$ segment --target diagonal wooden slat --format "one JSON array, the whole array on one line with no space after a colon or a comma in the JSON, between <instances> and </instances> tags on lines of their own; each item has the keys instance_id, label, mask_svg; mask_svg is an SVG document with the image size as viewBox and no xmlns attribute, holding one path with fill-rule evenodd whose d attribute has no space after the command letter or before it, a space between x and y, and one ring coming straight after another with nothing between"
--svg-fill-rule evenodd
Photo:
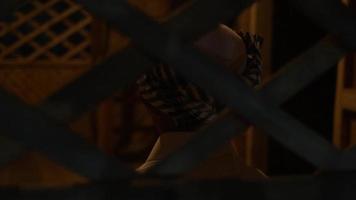
<instances>
[{"instance_id":1,"label":"diagonal wooden slat","mask_svg":"<svg viewBox=\"0 0 356 200\"><path fill-rule=\"evenodd\" d=\"M8 164L10 162L20 157L24 151L24 149L22 145L21 145L17 142L9 139L1 135L0 138L0 147L2 151L0 151L0 166L4 166Z\"/></svg>"},{"instance_id":2,"label":"diagonal wooden slat","mask_svg":"<svg viewBox=\"0 0 356 200\"><path fill-rule=\"evenodd\" d=\"M137 187L134 192L133 190L125 190L127 196L123 196L119 194L118 197L137 198L141 198L156 199L162 198L166 199L168 198L172 198L178 195L183 199L191 199L191 195L196 195L194 196L206 199L230 199L232 194L236 194L236 188L239 188L241 191L241 196L247 196L252 199L260 199L264 198L269 199L283 199L287 198L298 199L335 199L336 197L339 199L348 199L355 194L353 189L356 184L353 177L352 174L344 174L334 177L330 178L330 177L314 180L311 178L302 179L302 178L295 180L292 184L293 186L297 185L298 186L297 190L295 187L291 188L289 187L288 183L283 181L271 182L263 186L249 183L240 185L235 182L228 181L226 182L221 182L197 184L182 186L177 186L178 190L173 191L167 190L167 186L163 186L165 189L163 194L159 192L163 190L161 185L158 189L154 190L146 190L148 189L143 190L145 195L137 195ZM256 123L262 123L263 120L268 120L263 116L259 116L257 115L263 113L268 116L273 116L274 113L276 118L285 119L280 122L291 120L288 116L281 117L284 113L280 113L273 109L264 109L260 106L264 106L260 102L256 101L256 98L267 98L263 95L258 97L254 97L240 82L233 81L231 77L231 83L237 83L238 88L243 92L241 96L237 95L234 97L244 97L242 99L249 109L256 112L248 118L255 119L251 116L258 116L257 119L250 121L256 121ZM74 194L63 193L63 191L59 191L62 193L53 193L58 195L54 196L50 199L58 199L67 198L71 199L75 198L98 199L102 199L106 197L108 191L112 192L116 190L113 190L119 185L115 185L116 187L106 187L106 189L98 188L101 191L95 190L91 187L90 189L83 192L74 191ZM4 111L5 111L11 115L13 111L11 106L7 107L6 106L6 103L15 102L13 98L7 99L8 95L4 93L0 99L0 102L5 103L5 105L0 104L0 110ZM26 199L31 199L48 198L48 193L32 193L34 192L26 194L31 196L30 197L26 196ZM345 164L342 158L339 167L332 163L328 160L324 163L321 159L322 164L325 164L329 167L333 168L342 169L348 169L350 168L344 168ZM3 196L6 198L22 198L24 194L19 196L17 195L13 196L13 189L10 193L6 190L6 195ZM8 124L0 125L10 130L15 127L11 121L12 118L7 119ZM305 129L296 122L289 121L294 126L301 130L308 131ZM172 59L171 62L175 61L173 54L165 54L168 55L168 59ZM21 122L28 120L26 115L21 116ZM348 163L351 167L350 169L353 169L354 165L353 161ZM346 160L350 160L350 156L344 154L340 156L342 157L346 155ZM28 116L34 117L36 115L30 111ZM231 103L232 107L243 108L235 104ZM28 111L24 105L22 112L27 113ZM40 124L44 127L48 127L47 122L46 122ZM13 109L17 108L21 108L21 104L17 104ZM257 106L259 109L252 110L252 106ZM276 121L272 120L273 126L277 126ZM212 91L221 89L221 87L211 89L214 90ZM246 101L251 99L252 105ZM173 48L176 41L175 41L173 36ZM176 62L181 66L183 66L183 63ZM271 104L277 104L277 103L267 101ZM295 77L296 72L294 72L292 77ZM159 36L165 36L164 32ZM182 58L188 55L182 54ZM271 111L272 114L267 113L266 111ZM228 95L226 98L227 102L229 100ZM227 124L222 127L228 128ZM195 54L194 50L189 52ZM7 108L1 109L3 105ZM147 50L155 52L154 50L146 49ZM283 126L279 129L286 129ZM245 116L249 116L245 111ZM31 128L33 126L27 126L27 128ZM181 48L184 50L190 48ZM244 111L244 109L240 109L239 111ZM48 191L52 193L57 191ZM12 101L5 102L10 99ZM40 118L36 118L40 122ZM190 58L194 61L195 58ZM311 149L308 151L312 153ZM180 48L178 45L178 51ZM206 66L210 66L207 63ZM211 71L214 71L212 67ZM317 72L312 74L317 74L318 70ZM298 86L294 88L302 87ZM237 101L237 98L233 99ZM14 115L17 117L20 115ZM321 149L315 149L318 151ZM334 155L338 157L340 155ZM334 159L331 159L333 163ZM199 56L198 54L194 56ZM245 98L248 100L243 100ZM194 79L194 76L191 77ZM233 89L234 87L229 88ZM25 140L28 141L28 138ZM263 190L261 191L262 186ZM270 127L271 129L274 127ZM302 190L303 192L299 192ZM189 196L186 194L190 194ZM223 73L220 74L224 75ZM219 94L218 92L215 93ZM29 120L30 121L34 119Z\"/></svg>"},{"instance_id":3,"label":"diagonal wooden slat","mask_svg":"<svg viewBox=\"0 0 356 200\"><path fill-rule=\"evenodd\" d=\"M145 69L154 65L137 50L131 46L124 50L118 56L112 57L97 66L77 80L71 83L56 94L48 98L43 104L39 106L40 110L62 123L68 122L74 119L89 109L95 107L99 102L113 94L115 91L119 91L129 83ZM215 22L232 17L233 13L229 12L225 13L224 10L233 9L229 4L233 0L225 0L220 2L221 7L214 7L215 0L200 0L194 2L189 9L185 10L177 15L173 16L164 26L180 35L183 35L187 40L191 40L195 38L200 34L209 30L214 26ZM127 66L125 73L122 73L122 69L117 66ZM10 152L12 149L2 149L6 152ZM190 24L196 24L193 30ZM211 13L211 9L215 9L215 13ZM206 18L212 21L205 21ZM6 145L1 146L6 148Z\"/></svg>"},{"instance_id":4,"label":"diagonal wooden slat","mask_svg":"<svg viewBox=\"0 0 356 200\"><path fill-rule=\"evenodd\" d=\"M278 106L285 102L296 94L325 72L333 67L346 55L347 51L336 42L333 36L327 36L312 47L286 64L286 66L282 67L280 71L274 74L268 82L261 87L259 95L264 99L268 100L269 103Z\"/></svg>"},{"instance_id":5,"label":"diagonal wooden slat","mask_svg":"<svg viewBox=\"0 0 356 200\"><path fill-rule=\"evenodd\" d=\"M170 64L181 74L215 96L219 100L225 103L230 107L242 115L252 123L257 125L262 128L270 135L296 153L301 156L314 165L324 169L356 169L356 162L348 163L352 165L345 166L343 162L335 164L334 160L341 154L325 140L314 134L315 133L299 122L280 110L261 101L258 96L247 87L242 80L238 79L224 70L219 65L211 63L208 58L192 47L182 45L179 38L173 33L161 28L158 24L148 18L143 14L133 8L125 2L120 2L104 1L99 6L85 0L77 0L83 4L93 13L99 16L106 17L106 19L125 33L134 39L136 44L140 45L143 50L155 55L158 58ZM130 18L130 23L127 23L126 18ZM144 38L142 33L145 33Z\"/></svg>"},{"instance_id":6,"label":"diagonal wooden slat","mask_svg":"<svg viewBox=\"0 0 356 200\"><path fill-rule=\"evenodd\" d=\"M101 101L116 92L120 91L133 81L140 73L149 67L155 65L139 51L132 46L129 46L117 55L110 58L97 66L77 80L73 82L46 100L40 108L49 113L57 119L68 122L76 118L84 112L94 107ZM234 7L230 5L238 6L240 4L233 0L223 0L219 2L219 8L215 4L215 0L196 0L190 7L178 14L171 17L168 22L163 23L164 28L171 31L180 36L186 41L192 41L200 35L214 28L218 22L226 20L234 16ZM125 73L122 73L121 67L125 67ZM254 1L250 1L245 7L253 2ZM223 12L227 10L231 10L228 12ZM211 12L212 9L216 12Z\"/></svg>"},{"instance_id":7,"label":"diagonal wooden slat","mask_svg":"<svg viewBox=\"0 0 356 200\"><path fill-rule=\"evenodd\" d=\"M14 0L3 0L1 1L0 2L0 21L6 21L10 19L11 17L11 16L18 6L19 4L19 2Z\"/></svg>"},{"instance_id":8,"label":"diagonal wooden slat","mask_svg":"<svg viewBox=\"0 0 356 200\"><path fill-rule=\"evenodd\" d=\"M13 139L23 145L40 151L46 155L52 160L56 161L63 165L69 169L74 171L80 175L93 180L99 180L126 179L134 177L135 173L114 158L106 155L98 150L95 146L87 144L80 136L70 132L65 128L50 120L47 116L35 111L34 109L22 103L19 99L4 91L0 90L0 112L2 113L0 127L3 135Z\"/></svg>"},{"instance_id":9,"label":"diagonal wooden slat","mask_svg":"<svg viewBox=\"0 0 356 200\"><path fill-rule=\"evenodd\" d=\"M0 189L0 194L4 200L75 200L80 199L91 200L114 199L119 199L162 200L172 199L189 200L196 199L219 200L229 200L236 196L240 199L259 200L283 200L287 199L294 200L335 200L333 199L348 200L354 198L356 192L354 189L356 185L356 175L353 171L348 173L338 173L315 176L308 176L273 178L266 181L254 181L245 182L235 179L225 180L203 180L184 182L152 180L150 185L140 183L133 185L125 185L118 183L95 183L88 185L77 186L68 188L59 188L55 189L51 188L43 189L4 188Z\"/></svg>"},{"instance_id":10,"label":"diagonal wooden slat","mask_svg":"<svg viewBox=\"0 0 356 200\"><path fill-rule=\"evenodd\" d=\"M335 44L327 37L322 40L303 54L294 59L285 66L268 82L259 89L259 95L265 100L277 106L283 103L305 87L318 77L337 63L346 52ZM179 150L160 162L156 167L153 167L149 173L163 175L179 175L191 169L198 163L205 159L213 152L222 145L229 139L245 132L247 125L237 119L230 119L232 117L219 121L203 130L194 137L194 139ZM231 126L235 128L231 131L227 131L226 128ZM312 70L310 66L315 66Z\"/></svg>"},{"instance_id":11,"label":"diagonal wooden slat","mask_svg":"<svg viewBox=\"0 0 356 200\"><path fill-rule=\"evenodd\" d=\"M311 0L307 1L299 0L289 0L290 3L301 11L301 13L308 17L312 20L318 25L322 27L333 35L338 36L344 47L348 47L350 49L354 51L356 50L356 43L355 39L356 31L356 15L354 11L345 5L339 0Z\"/></svg>"},{"instance_id":12,"label":"diagonal wooden slat","mask_svg":"<svg viewBox=\"0 0 356 200\"><path fill-rule=\"evenodd\" d=\"M10 25L7 29L0 33L0 36L3 36L8 31L13 31L21 25L31 18L44 11L48 9L58 1L49 1L49 2L43 5L41 5L41 7L32 12L27 15L25 16L27 17L21 16L22 17L18 16L18 18L21 20L18 20ZM13 9L11 9L8 11L15 12L15 7L16 9L19 4L20 6L20 2L16 1L10 0L12 4L13 3L14 4ZM4 4L9 2L6 0L1 2ZM6 8L5 5L4 7ZM23 2L25 2L24 0ZM14 14L13 12L12 14Z\"/></svg>"}]
</instances>

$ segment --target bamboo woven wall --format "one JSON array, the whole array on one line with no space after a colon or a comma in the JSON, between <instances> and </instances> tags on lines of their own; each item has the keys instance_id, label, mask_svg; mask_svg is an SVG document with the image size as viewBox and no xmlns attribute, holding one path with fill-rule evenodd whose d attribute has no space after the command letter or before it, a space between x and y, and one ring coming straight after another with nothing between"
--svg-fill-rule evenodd
<instances>
[{"instance_id":1,"label":"bamboo woven wall","mask_svg":"<svg viewBox=\"0 0 356 200\"><path fill-rule=\"evenodd\" d=\"M5 23L0 21L0 86L19 97L28 104L36 105L90 69L96 61L115 53L128 45L129 40L116 31L107 28L104 22L91 16L81 7L69 0L33 0L16 11L12 21ZM61 186L85 182L86 180L56 164L40 154L35 152L29 152L0 170L0 185L45 186ZM89 113L70 125L70 129L86 138L89 142L97 144L103 150L109 153L114 153L117 139L117 129L124 121L120 113L124 113L121 105L122 99L116 100L110 99L100 105L96 111ZM168 7L164 0L132 0L131 2L146 13L156 18L168 15ZM141 123L142 115L136 115L133 124ZM137 113L144 113L139 105L132 109ZM138 134L139 138L144 134ZM137 136L134 140L140 140Z\"/></svg>"},{"instance_id":2,"label":"bamboo woven wall","mask_svg":"<svg viewBox=\"0 0 356 200\"><path fill-rule=\"evenodd\" d=\"M15 13L10 21L5 23L0 23L0 85L6 89L20 97L25 101L32 104L36 104L90 68L94 58L94 56L91 52L94 42L92 38L92 27L95 20L83 9L78 5L69 0L35 0L24 3Z\"/></svg>"},{"instance_id":3,"label":"bamboo woven wall","mask_svg":"<svg viewBox=\"0 0 356 200\"><path fill-rule=\"evenodd\" d=\"M11 68L16 67L43 66L43 67L64 66L83 66L90 64L92 57L90 54L91 43L90 30L90 26L92 22L92 17L78 5L68 0L36 0L27 2L18 9L10 23L2 23L0 31L0 55L1 63L0 67L7 67Z\"/></svg>"}]
</instances>

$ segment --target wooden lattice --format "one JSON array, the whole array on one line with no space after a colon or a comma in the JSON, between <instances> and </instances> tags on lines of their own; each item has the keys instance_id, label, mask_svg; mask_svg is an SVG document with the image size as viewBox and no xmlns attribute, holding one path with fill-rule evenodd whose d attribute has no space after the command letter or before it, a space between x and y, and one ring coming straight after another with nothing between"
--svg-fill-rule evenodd
<instances>
[{"instance_id":1,"label":"wooden lattice","mask_svg":"<svg viewBox=\"0 0 356 200\"><path fill-rule=\"evenodd\" d=\"M67 188L42 188L34 190L30 188L13 187L2 188L1 197L7 199L32 199L51 198L104 199L108 197L108 191L114 199L164 199L178 195L184 199L227 199L237 194L257 199L287 199L334 199L349 199L356 195L354 190L355 148L348 151L339 151L310 129L279 109L282 103L299 92L338 61L345 54L345 50L327 38L321 41L291 62L259 91L251 91L243 82L230 75L215 63L210 63L211 59L205 57L195 48L192 41L182 42L182 34L191 39L198 32L203 33L219 21L227 20L254 1L251 0L245 4L239 1L228 0L196 1L203 4L193 4L181 17L169 20L170 31L128 5L126 1L108 0L103 4L87 0L81 0L90 11L106 18L110 18L114 25L125 33L148 54L160 59L173 67L185 78L210 92L219 100L231 108L231 114L198 132L195 139L155 165L145 174L139 174L111 156L106 155L84 142L65 127L66 116L74 117L93 107L102 99L112 95L113 91L123 88L138 75L130 72L143 70L144 66L153 66L151 62L139 51L132 48L128 48L115 57L115 62L105 62L100 64L100 77L93 70L88 78L80 79L35 107L31 107L5 91L0 91L0 109L2 113L1 133L5 136L11 138L30 148L37 149L48 157L89 180L90 184ZM246 122L257 125L265 130L268 134L301 157L326 173L318 176L290 177L259 181L254 179L245 181L239 177L219 180L207 177L187 181L178 179L211 154L233 136L234 130L240 133L247 128ZM356 50L354 38L347 37L356 33L352 11L335 3L335 10L332 3L337 1L314 0L309 2L289 1L331 32L338 33L348 47ZM119 12L114 9L108 9L108 5L116 5ZM325 12L313 12L316 6ZM196 26L194 30L181 21ZM241 116L245 120L238 120L236 116ZM343 24L351 29L343 29ZM213 172L220 170L216 166ZM109 88L97 86L114 86ZM126 66L119 69L115 66Z\"/></svg>"},{"instance_id":2,"label":"wooden lattice","mask_svg":"<svg viewBox=\"0 0 356 200\"><path fill-rule=\"evenodd\" d=\"M90 29L91 31L92 18L82 7L69 0L35 0L22 5L16 12L10 22L0 24L0 67L8 67L49 66L86 66L92 62Z\"/></svg>"}]
</instances>

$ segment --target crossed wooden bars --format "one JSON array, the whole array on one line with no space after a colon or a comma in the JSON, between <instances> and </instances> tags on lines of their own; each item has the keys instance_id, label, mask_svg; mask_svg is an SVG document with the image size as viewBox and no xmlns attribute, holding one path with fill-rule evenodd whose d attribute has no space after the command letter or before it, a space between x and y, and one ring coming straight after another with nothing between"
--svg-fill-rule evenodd
<instances>
[{"instance_id":1,"label":"crossed wooden bars","mask_svg":"<svg viewBox=\"0 0 356 200\"><path fill-rule=\"evenodd\" d=\"M190 7L161 26L123 1L108 0L100 2L85 0L77 0L95 15L105 18L115 27L132 38L137 46L128 48L122 53L109 59L48 99L36 111L5 92L0 92L0 110L3 116L0 128L7 136L15 139L26 146L39 150L76 172L93 180L122 180L138 177L132 170L126 168L119 162L104 155L69 132L65 127L56 125L56 121L67 122L91 108L101 100L126 85L146 67L153 66L141 52L147 53L168 63L184 76L209 92L251 123L262 128L271 136L318 168L333 171L356 170L356 157L355 148L342 153L312 131L276 107L307 85L318 76L331 67L346 53L346 49L340 47L329 38L325 38L299 57L290 62L287 67L256 93L250 89L240 80L222 70L193 48L190 42L217 25L219 21L234 16L254 2L250 0L243 1L223 0L218 2L211 0L196 0ZM194 140L152 169L148 174L161 175L180 175L206 157L221 144L234 135L234 128L238 128L241 134L247 125L239 121L237 116L233 114L203 130ZM356 20L352 12L336 0L314 0L306 2L290 0L293 5L298 7L311 18L333 34L339 36L344 47L350 50L356 50L356 40L352 37L356 31ZM314 13L315 4L322 11ZM125 74L118 66L125 66Z\"/></svg>"}]
</instances>

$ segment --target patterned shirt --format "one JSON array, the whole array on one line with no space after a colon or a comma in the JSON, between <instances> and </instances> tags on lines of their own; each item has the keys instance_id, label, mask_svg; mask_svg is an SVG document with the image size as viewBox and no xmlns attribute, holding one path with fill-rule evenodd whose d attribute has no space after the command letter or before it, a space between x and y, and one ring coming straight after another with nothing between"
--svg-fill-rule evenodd
<instances>
[{"instance_id":1,"label":"patterned shirt","mask_svg":"<svg viewBox=\"0 0 356 200\"><path fill-rule=\"evenodd\" d=\"M170 117L171 121L174 123L175 131L192 131L214 119L224 107L224 106L198 86L195 85L187 81L174 71L170 66L163 64L159 64L145 73L137 80L137 86L139 95L145 104L154 109L156 112L164 114ZM262 61L260 51L263 39L259 36L248 33L239 32L240 37L242 38L246 48L247 57L245 65L240 71L240 76L247 82L254 87L261 83L262 67Z\"/></svg>"}]
</instances>

